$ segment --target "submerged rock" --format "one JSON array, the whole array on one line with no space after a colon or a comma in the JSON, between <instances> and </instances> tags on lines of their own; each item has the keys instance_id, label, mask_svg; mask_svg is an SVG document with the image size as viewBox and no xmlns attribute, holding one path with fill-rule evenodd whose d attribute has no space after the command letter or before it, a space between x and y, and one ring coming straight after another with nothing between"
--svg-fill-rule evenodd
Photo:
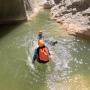
<instances>
[{"instance_id":1,"label":"submerged rock","mask_svg":"<svg viewBox=\"0 0 90 90\"><path fill-rule=\"evenodd\" d=\"M52 7L51 11L51 15L52 19L54 19L63 26L63 27L68 33L74 35L79 36L83 35L81 36L86 36L90 37L90 0L60 0L60 2L53 7ZM56 1L58 0L54 0Z\"/></svg>"}]
</instances>

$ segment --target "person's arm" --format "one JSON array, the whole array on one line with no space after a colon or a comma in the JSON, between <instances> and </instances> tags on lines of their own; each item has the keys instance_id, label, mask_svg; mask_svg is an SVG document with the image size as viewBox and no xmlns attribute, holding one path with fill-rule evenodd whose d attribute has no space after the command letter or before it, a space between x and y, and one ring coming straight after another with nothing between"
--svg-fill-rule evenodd
<instances>
[{"instance_id":1,"label":"person's arm","mask_svg":"<svg viewBox=\"0 0 90 90\"><path fill-rule=\"evenodd\" d=\"M37 58L37 49L35 49L33 57L32 63L35 63L35 61Z\"/></svg>"},{"instance_id":2,"label":"person's arm","mask_svg":"<svg viewBox=\"0 0 90 90\"><path fill-rule=\"evenodd\" d=\"M47 49L48 47L49 58L51 61L52 56L50 52L48 46Z\"/></svg>"},{"instance_id":3,"label":"person's arm","mask_svg":"<svg viewBox=\"0 0 90 90\"><path fill-rule=\"evenodd\" d=\"M48 47L46 45L46 47L48 50L49 55L51 55Z\"/></svg>"}]
</instances>

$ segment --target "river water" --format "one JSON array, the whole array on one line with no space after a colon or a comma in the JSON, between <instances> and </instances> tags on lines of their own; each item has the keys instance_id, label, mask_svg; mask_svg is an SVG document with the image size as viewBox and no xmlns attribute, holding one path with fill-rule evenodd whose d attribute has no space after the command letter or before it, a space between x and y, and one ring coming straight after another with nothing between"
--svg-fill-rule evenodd
<instances>
[{"instance_id":1,"label":"river water","mask_svg":"<svg viewBox=\"0 0 90 90\"><path fill-rule=\"evenodd\" d=\"M4 25L0 27L0 74L0 90L90 90L90 41L73 37L74 36L69 36L65 33L64 33L62 28L54 21L49 18L49 13L46 11L41 11L36 17L32 19L32 21L20 24ZM40 30L42 30L44 35L44 37L50 50L51 56L50 62L46 64L40 64L37 62L35 62L35 65L32 65L31 62L32 56L34 49L37 36L37 32ZM59 42L53 46L51 42L53 42L55 41Z\"/></svg>"}]
</instances>

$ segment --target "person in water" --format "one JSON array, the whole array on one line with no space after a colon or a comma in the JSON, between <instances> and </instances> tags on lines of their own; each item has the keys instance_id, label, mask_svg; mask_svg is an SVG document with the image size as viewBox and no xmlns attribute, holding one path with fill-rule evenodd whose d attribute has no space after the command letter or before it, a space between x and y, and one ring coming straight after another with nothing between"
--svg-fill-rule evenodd
<instances>
[{"instance_id":1,"label":"person in water","mask_svg":"<svg viewBox=\"0 0 90 90\"><path fill-rule=\"evenodd\" d=\"M36 60L41 63L45 63L49 61L49 51L47 47L46 48L45 43L42 31L39 31L38 34L38 45L39 47L35 49L34 55L33 58L32 63L35 63L35 59ZM46 56L45 54L46 52ZM45 49L45 50L44 51L44 49ZM42 52L43 51L45 52Z\"/></svg>"},{"instance_id":2,"label":"person in water","mask_svg":"<svg viewBox=\"0 0 90 90\"><path fill-rule=\"evenodd\" d=\"M49 62L49 54L50 56L49 50L45 45L45 43L43 39L39 39L38 41L38 45L39 47L35 49L34 55L33 58L32 63L35 63L35 59L36 60L40 63L45 63Z\"/></svg>"},{"instance_id":3,"label":"person in water","mask_svg":"<svg viewBox=\"0 0 90 90\"><path fill-rule=\"evenodd\" d=\"M55 46L58 42L59 41L55 41L43 40L45 41L52 46ZM38 34L38 40L43 39L44 39L44 37L42 31L39 31Z\"/></svg>"},{"instance_id":4,"label":"person in water","mask_svg":"<svg viewBox=\"0 0 90 90\"><path fill-rule=\"evenodd\" d=\"M38 40L43 39L44 39L42 31L39 31L38 34Z\"/></svg>"}]
</instances>

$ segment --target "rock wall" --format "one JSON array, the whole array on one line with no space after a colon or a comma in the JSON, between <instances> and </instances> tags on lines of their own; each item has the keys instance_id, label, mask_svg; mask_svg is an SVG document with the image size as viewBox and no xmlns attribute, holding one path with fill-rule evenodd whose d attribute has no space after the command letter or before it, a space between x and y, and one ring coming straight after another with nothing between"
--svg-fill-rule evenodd
<instances>
[{"instance_id":1,"label":"rock wall","mask_svg":"<svg viewBox=\"0 0 90 90\"><path fill-rule=\"evenodd\" d=\"M45 1L43 5L44 9L51 9L55 4L54 0L45 0Z\"/></svg>"},{"instance_id":2,"label":"rock wall","mask_svg":"<svg viewBox=\"0 0 90 90\"><path fill-rule=\"evenodd\" d=\"M26 20L26 15L25 11L24 4L23 0L0 0L0 23L8 22L13 21L22 20Z\"/></svg>"},{"instance_id":3,"label":"rock wall","mask_svg":"<svg viewBox=\"0 0 90 90\"><path fill-rule=\"evenodd\" d=\"M15 22L26 20L28 19L28 15L29 16L33 13L34 13L35 10L39 10L37 9L38 7L37 6L42 2L45 0L0 0L0 24L4 23Z\"/></svg>"},{"instance_id":4,"label":"rock wall","mask_svg":"<svg viewBox=\"0 0 90 90\"><path fill-rule=\"evenodd\" d=\"M61 0L54 0L55 4L59 4Z\"/></svg>"},{"instance_id":5,"label":"rock wall","mask_svg":"<svg viewBox=\"0 0 90 90\"><path fill-rule=\"evenodd\" d=\"M56 4L51 10L51 14L53 20L54 19L63 26L64 29L70 34L78 36L86 36L90 37L90 0L59 0L60 1L58 4L56 2L57 6ZM57 2L58 0L54 0Z\"/></svg>"}]
</instances>

